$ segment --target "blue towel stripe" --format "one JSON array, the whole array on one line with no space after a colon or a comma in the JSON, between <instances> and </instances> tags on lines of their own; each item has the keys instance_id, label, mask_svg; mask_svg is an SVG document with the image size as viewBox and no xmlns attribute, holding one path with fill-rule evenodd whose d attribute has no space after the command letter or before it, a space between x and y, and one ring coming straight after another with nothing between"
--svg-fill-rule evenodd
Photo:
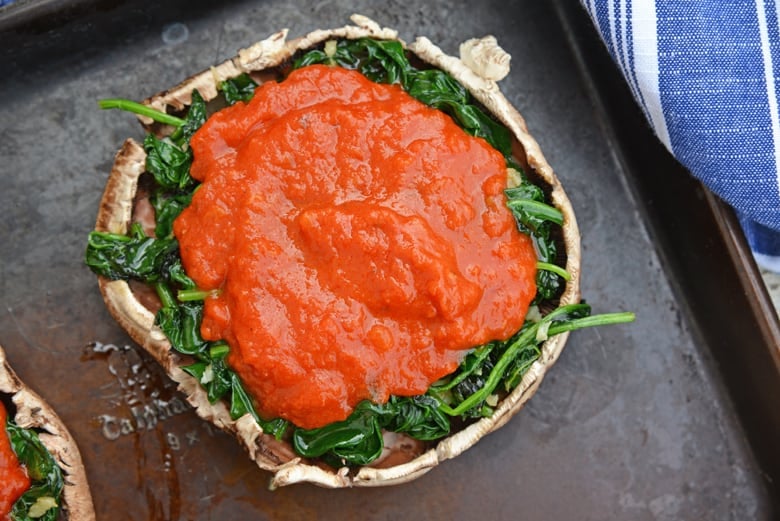
<instances>
[{"instance_id":1,"label":"blue towel stripe","mask_svg":"<svg viewBox=\"0 0 780 521\"><path fill-rule=\"evenodd\" d=\"M624 74L627 70L623 52L622 37L622 22L619 18L618 6L615 5L615 0L607 1L607 9L609 18L610 30L614 52L614 56L617 60L620 68Z\"/></svg>"},{"instance_id":2,"label":"blue towel stripe","mask_svg":"<svg viewBox=\"0 0 780 521\"><path fill-rule=\"evenodd\" d=\"M595 21L597 24L609 52L614 60L615 56L614 48L611 36L610 26L608 12L608 1L598 1L596 4Z\"/></svg>"}]
</instances>

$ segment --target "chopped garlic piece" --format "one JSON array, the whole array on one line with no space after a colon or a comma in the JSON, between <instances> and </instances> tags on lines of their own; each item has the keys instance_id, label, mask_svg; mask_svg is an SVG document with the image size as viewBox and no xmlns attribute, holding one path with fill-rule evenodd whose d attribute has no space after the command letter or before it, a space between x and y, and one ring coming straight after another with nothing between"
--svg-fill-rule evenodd
<instances>
[{"instance_id":1,"label":"chopped garlic piece","mask_svg":"<svg viewBox=\"0 0 780 521\"><path fill-rule=\"evenodd\" d=\"M513 168L507 168L507 186L510 188L519 187L522 183L522 178L521 173Z\"/></svg>"},{"instance_id":2,"label":"chopped garlic piece","mask_svg":"<svg viewBox=\"0 0 780 521\"><path fill-rule=\"evenodd\" d=\"M325 43L324 49L324 53L330 58L331 58L336 54L337 48L337 41L335 40L330 40Z\"/></svg>"},{"instance_id":3,"label":"chopped garlic piece","mask_svg":"<svg viewBox=\"0 0 780 521\"><path fill-rule=\"evenodd\" d=\"M36 519L41 517L47 512L51 509L57 507L57 502L53 497L49 496L43 496L38 498L34 504L32 504L28 512L28 516L33 519Z\"/></svg>"},{"instance_id":4,"label":"chopped garlic piece","mask_svg":"<svg viewBox=\"0 0 780 521\"><path fill-rule=\"evenodd\" d=\"M536 335L536 341L541 342L547 340L548 336L548 332L551 322L546 322L541 324L538 329Z\"/></svg>"},{"instance_id":5,"label":"chopped garlic piece","mask_svg":"<svg viewBox=\"0 0 780 521\"><path fill-rule=\"evenodd\" d=\"M541 313L537 305L531 305L526 315L526 319L535 322L537 322L542 319Z\"/></svg>"},{"instance_id":6,"label":"chopped garlic piece","mask_svg":"<svg viewBox=\"0 0 780 521\"><path fill-rule=\"evenodd\" d=\"M213 368L212 364L209 364L204 371L200 381L204 385L211 382L214 378L214 375Z\"/></svg>"}]
</instances>

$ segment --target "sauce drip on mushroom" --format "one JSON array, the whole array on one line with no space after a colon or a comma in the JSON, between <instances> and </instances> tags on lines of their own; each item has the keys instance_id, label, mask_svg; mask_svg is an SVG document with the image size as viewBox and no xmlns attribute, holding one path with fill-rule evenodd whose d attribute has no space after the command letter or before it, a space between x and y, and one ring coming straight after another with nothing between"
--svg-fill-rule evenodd
<instances>
[{"instance_id":1,"label":"sauce drip on mushroom","mask_svg":"<svg viewBox=\"0 0 780 521\"><path fill-rule=\"evenodd\" d=\"M6 430L7 412L2 402L0 404L0 519L7 519L10 512L14 504L30 486L31 482L24 468L20 463L12 447Z\"/></svg>"}]
</instances>

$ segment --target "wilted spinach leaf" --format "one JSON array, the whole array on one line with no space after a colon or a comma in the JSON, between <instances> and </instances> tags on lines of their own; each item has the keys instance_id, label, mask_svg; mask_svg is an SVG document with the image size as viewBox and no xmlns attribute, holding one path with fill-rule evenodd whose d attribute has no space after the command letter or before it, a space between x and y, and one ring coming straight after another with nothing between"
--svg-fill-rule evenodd
<instances>
[{"instance_id":1,"label":"wilted spinach leaf","mask_svg":"<svg viewBox=\"0 0 780 521\"><path fill-rule=\"evenodd\" d=\"M450 420L439 408L440 404L437 398L427 395L420 395L411 397L405 397L391 396L389 401L382 407L381 416L382 427L390 431L408 434L412 438L425 441L436 440L449 434L450 428Z\"/></svg>"},{"instance_id":2,"label":"wilted spinach leaf","mask_svg":"<svg viewBox=\"0 0 780 521\"><path fill-rule=\"evenodd\" d=\"M175 349L184 354L194 355L207 348L209 344L202 337L200 333L200 325L202 320L203 302L186 302L162 307L157 313L155 321L166 335Z\"/></svg>"},{"instance_id":3,"label":"wilted spinach leaf","mask_svg":"<svg viewBox=\"0 0 780 521\"><path fill-rule=\"evenodd\" d=\"M192 160L192 153L190 149L182 149L169 138L158 138L148 133L144 140L143 147L147 154L146 163L146 170L152 174L159 186L171 190L183 190L192 186L195 182L189 172Z\"/></svg>"},{"instance_id":4,"label":"wilted spinach leaf","mask_svg":"<svg viewBox=\"0 0 780 521\"><path fill-rule=\"evenodd\" d=\"M436 397L425 395L410 397L391 396L385 404L375 404L369 401L364 401L358 404L352 414L345 420L333 423L320 428L308 430L296 428L293 434L293 443L297 452L307 457L321 457L334 466L349 465L364 465L378 457L384 446L382 429L406 434L413 438L425 441L438 439L448 434L450 430L450 420L439 408L440 403Z\"/></svg>"},{"instance_id":5,"label":"wilted spinach leaf","mask_svg":"<svg viewBox=\"0 0 780 521\"><path fill-rule=\"evenodd\" d=\"M197 90L193 90L191 96L191 104L188 110L185 122L174 134L171 138L181 146L188 145L192 136L205 122L207 118L207 107L203 98Z\"/></svg>"},{"instance_id":6,"label":"wilted spinach leaf","mask_svg":"<svg viewBox=\"0 0 780 521\"><path fill-rule=\"evenodd\" d=\"M150 202L155 210L155 219L156 223L155 234L157 238L171 238L173 231L173 222L178 216L191 202L193 194L192 192L171 192L167 190L156 190L150 198Z\"/></svg>"},{"instance_id":7,"label":"wilted spinach leaf","mask_svg":"<svg viewBox=\"0 0 780 521\"><path fill-rule=\"evenodd\" d=\"M120 279L124 280L135 279L153 283L163 277L163 273L166 263L172 262L178 250L178 243L173 239L157 239L145 236L139 225L134 225L130 235L125 235L94 231L88 235L88 244L85 257L87 265L96 273L113 280Z\"/></svg>"},{"instance_id":8,"label":"wilted spinach leaf","mask_svg":"<svg viewBox=\"0 0 780 521\"><path fill-rule=\"evenodd\" d=\"M292 442L296 452L306 457L314 458L321 457L330 464L336 467L346 464L353 465L364 465L371 462L381 454L384 444L379 420L382 406L373 404L369 401L364 401L357 405L353 412L346 420L332 423L324 427L307 430L296 428L293 433Z\"/></svg>"},{"instance_id":9,"label":"wilted spinach leaf","mask_svg":"<svg viewBox=\"0 0 780 521\"><path fill-rule=\"evenodd\" d=\"M222 81L219 85L219 89L223 94L227 103L232 105L238 102L248 102L254 95L255 90L258 85L248 74L244 73L236 77Z\"/></svg>"}]
</instances>

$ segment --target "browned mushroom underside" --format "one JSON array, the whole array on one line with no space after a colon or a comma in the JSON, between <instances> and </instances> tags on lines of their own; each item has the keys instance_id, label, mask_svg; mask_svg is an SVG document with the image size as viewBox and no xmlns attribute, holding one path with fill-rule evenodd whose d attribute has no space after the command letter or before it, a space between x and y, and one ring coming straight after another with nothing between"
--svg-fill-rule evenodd
<instances>
[{"instance_id":1,"label":"browned mushroom underside","mask_svg":"<svg viewBox=\"0 0 780 521\"><path fill-rule=\"evenodd\" d=\"M9 396L15 407L14 422L22 428L35 430L43 444L54 458L57 464L62 470L64 482L62 501L64 517L71 521L89 521L95 519L93 504L87 481L86 474L78 447L67 429L55 412L42 398L24 384L8 364L4 350L0 346L0 395Z\"/></svg>"},{"instance_id":2,"label":"browned mushroom underside","mask_svg":"<svg viewBox=\"0 0 780 521\"><path fill-rule=\"evenodd\" d=\"M210 404L202 385L179 368L179 355L173 352L167 338L154 324L153 303L128 282L99 278L100 289L111 313L133 339L157 359L202 417L236 436L259 466L273 473L271 485L275 487L304 481L327 487L376 486L406 482L420 476L442 461L457 456L485 435L505 424L535 392L545 373L557 359L567 338L567 333L553 337L542 344L540 359L532 365L517 388L501 400L494 414L469 425L432 446L426 447L402 435L385 433L386 449L382 458L370 466L353 469L335 469L297 457L288 443L278 441L263 432L250 415L232 421L224 403ZM508 58L496 50L488 38L486 51L474 51L479 45L469 47L468 67L459 59L447 55L425 38L419 38L407 48L423 61L448 72L462 83L482 105L509 128L514 136L513 153L527 171L548 188L552 202L564 215L562 241L567 271L572 275L560 299L561 305L579 301L579 278L580 256L579 233L571 205L552 169L543 156L537 143L528 132L524 120L500 92L494 79L496 64L480 65L480 58L505 63ZM286 41L286 29L240 52L238 56L186 80L174 88L147 99L146 103L164 112L177 112L190 105L192 89L197 89L207 101L216 98L218 82L245 72L262 82L263 72L284 64L297 52L311 48L329 39L371 37L381 39L397 39L397 33L356 14L351 19L356 25L330 30L318 30L298 39ZM145 172L145 153L138 143L128 139L118 153L102 200L96 224L96 230L126 234L134 216L139 177ZM169 130L144 118L140 118L146 129L161 134Z\"/></svg>"}]
</instances>

